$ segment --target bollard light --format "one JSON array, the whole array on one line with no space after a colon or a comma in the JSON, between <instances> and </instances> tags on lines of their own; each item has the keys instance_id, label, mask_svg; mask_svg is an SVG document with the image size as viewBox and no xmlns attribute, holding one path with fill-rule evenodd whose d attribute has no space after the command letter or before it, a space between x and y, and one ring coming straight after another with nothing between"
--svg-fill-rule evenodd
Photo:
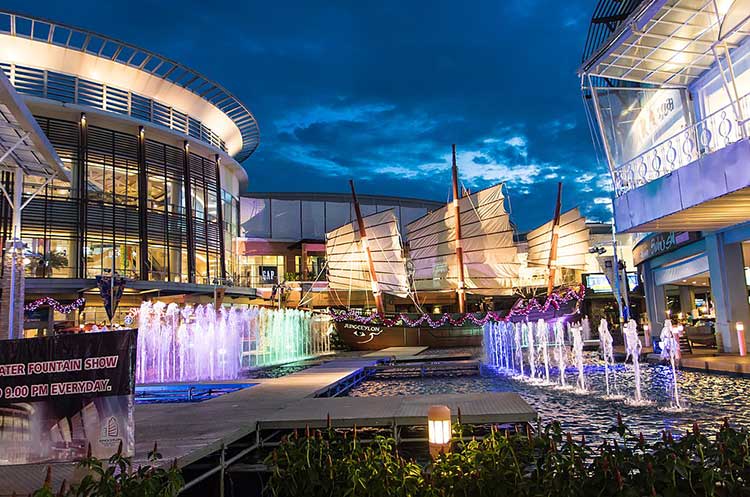
<instances>
[{"instance_id":1,"label":"bollard light","mask_svg":"<svg viewBox=\"0 0 750 497\"><path fill-rule=\"evenodd\" d=\"M736 330L738 339L739 349L740 356L746 356L747 352L746 348L745 335L744 325L742 322L738 321L735 326L736 326Z\"/></svg>"},{"instance_id":2,"label":"bollard light","mask_svg":"<svg viewBox=\"0 0 750 497\"><path fill-rule=\"evenodd\" d=\"M644 325L643 323L644 339L644 345L646 346L650 346L651 344L651 339L650 328L649 324L645 323Z\"/></svg>"},{"instance_id":3,"label":"bollard light","mask_svg":"<svg viewBox=\"0 0 750 497\"><path fill-rule=\"evenodd\" d=\"M440 453L444 453L448 452L452 434L451 419L451 413L449 408L444 405L434 405L429 407L428 412L428 435L430 455L433 458L437 457Z\"/></svg>"}]
</instances>

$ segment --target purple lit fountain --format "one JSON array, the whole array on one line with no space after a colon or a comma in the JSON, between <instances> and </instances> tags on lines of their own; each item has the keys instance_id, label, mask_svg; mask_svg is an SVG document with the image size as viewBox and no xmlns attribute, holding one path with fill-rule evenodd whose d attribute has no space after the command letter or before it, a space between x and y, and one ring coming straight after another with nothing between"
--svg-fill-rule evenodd
<instances>
[{"instance_id":1,"label":"purple lit fountain","mask_svg":"<svg viewBox=\"0 0 750 497\"><path fill-rule=\"evenodd\" d=\"M153 383L237 379L242 368L263 367L307 358L330 351L330 317L292 309L243 308L236 306L215 309L214 305L180 306L174 303L144 302L138 311L138 348L135 380L139 383Z\"/></svg>"}]
</instances>

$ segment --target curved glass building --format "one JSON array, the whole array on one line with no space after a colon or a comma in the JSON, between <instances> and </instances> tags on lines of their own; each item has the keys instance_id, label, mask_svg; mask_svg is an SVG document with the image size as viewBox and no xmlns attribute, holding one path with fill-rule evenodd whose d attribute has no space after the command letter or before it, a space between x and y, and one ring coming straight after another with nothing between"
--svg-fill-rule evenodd
<instances>
[{"instance_id":1,"label":"curved glass building","mask_svg":"<svg viewBox=\"0 0 750 497\"><path fill-rule=\"evenodd\" d=\"M43 179L27 175L23 184L25 199L41 189L23 210L22 223L27 301L48 295L62 301L75 299L94 287L94 277L114 271L128 278L128 295L158 292L163 295L213 291L214 286L230 284L235 262L233 238L238 234L240 191L244 190L248 177L239 163L251 155L259 144L258 123L249 109L225 88L177 62L138 47L95 33L50 21L9 12L0 12L0 67L21 96L71 175L72 182L56 180L42 187ZM0 210L0 234L3 244L12 236L10 207L4 201ZM101 320L96 309L96 295L90 295L85 321ZM1 173L6 188L12 188L11 174Z\"/></svg>"}]
</instances>

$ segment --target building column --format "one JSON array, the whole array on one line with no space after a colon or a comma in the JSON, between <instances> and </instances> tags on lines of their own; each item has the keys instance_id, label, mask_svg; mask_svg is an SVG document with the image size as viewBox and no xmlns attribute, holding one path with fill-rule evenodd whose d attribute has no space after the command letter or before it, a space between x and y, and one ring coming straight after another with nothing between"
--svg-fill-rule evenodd
<instances>
[{"instance_id":1,"label":"building column","mask_svg":"<svg viewBox=\"0 0 750 497\"><path fill-rule=\"evenodd\" d=\"M694 288L691 286L681 285L679 286L680 306L680 310L685 316L685 317L689 316L693 308L694 308L695 296Z\"/></svg>"},{"instance_id":2,"label":"building column","mask_svg":"<svg viewBox=\"0 0 750 497\"><path fill-rule=\"evenodd\" d=\"M723 233L712 233L706 236L706 252L709 262L709 269L716 319L716 330L721 339L723 352L739 353L739 346L735 326L737 322L750 323L750 307L748 303L741 243L725 243Z\"/></svg>"},{"instance_id":3,"label":"building column","mask_svg":"<svg viewBox=\"0 0 750 497\"><path fill-rule=\"evenodd\" d=\"M0 340L23 338L24 312L25 286L23 256L23 242L11 239L6 244L3 262L3 272L1 284L2 292L0 303ZM11 331L11 317L13 322ZM14 292L10 291L13 286Z\"/></svg>"},{"instance_id":4,"label":"building column","mask_svg":"<svg viewBox=\"0 0 750 497\"><path fill-rule=\"evenodd\" d=\"M150 275L148 269L148 199L149 195L148 188L148 175L146 163L146 153L145 130L144 126L139 126L138 133L138 186L139 190L138 203L139 225L139 256L138 260L139 268L139 280L150 280ZM169 255L168 250L166 256L168 260Z\"/></svg>"},{"instance_id":5,"label":"building column","mask_svg":"<svg viewBox=\"0 0 750 497\"><path fill-rule=\"evenodd\" d=\"M221 175L221 167L219 154L215 154L215 161L216 186L217 206L217 219L219 227L220 269L219 281L221 285L225 285L227 276L226 272L225 247L225 234L223 210L223 201Z\"/></svg>"},{"instance_id":6,"label":"building column","mask_svg":"<svg viewBox=\"0 0 750 497\"><path fill-rule=\"evenodd\" d=\"M195 283L196 277L195 233L193 221L193 211L191 190L192 188L191 177L189 143L186 139L183 144L183 175L186 216L186 226L187 230L186 237L188 256L188 283Z\"/></svg>"},{"instance_id":7,"label":"building column","mask_svg":"<svg viewBox=\"0 0 750 497\"><path fill-rule=\"evenodd\" d=\"M642 272L646 305L652 336L658 336L664 326L666 318L666 293L664 285L656 285L654 273L649 260L642 265Z\"/></svg>"}]
</instances>

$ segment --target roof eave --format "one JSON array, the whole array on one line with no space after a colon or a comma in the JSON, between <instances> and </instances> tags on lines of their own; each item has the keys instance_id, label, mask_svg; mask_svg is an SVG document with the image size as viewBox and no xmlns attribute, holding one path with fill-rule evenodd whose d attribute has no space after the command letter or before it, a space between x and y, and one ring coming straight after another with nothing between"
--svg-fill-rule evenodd
<instances>
[{"instance_id":1,"label":"roof eave","mask_svg":"<svg viewBox=\"0 0 750 497\"><path fill-rule=\"evenodd\" d=\"M34 143L35 149L44 159L47 166L53 169L57 173L57 178L68 182L72 182L72 177L71 172L64 167L62 161L51 144L26 105L11 83L2 71L0 71L0 99L6 105L13 115L22 129L30 134L28 138Z\"/></svg>"},{"instance_id":2,"label":"roof eave","mask_svg":"<svg viewBox=\"0 0 750 497\"><path fill-rule=\"evenodd\" d=\"M586 75L590 72L591 68L596 66L600 61L606 57L630 36L633 32L633 24L638 30L642 29L645 25L653 16L668 0L644 0L634 12L621 24L619 29L615 32L603 43L599 49L595 52L579 66L577 73L580 77Z\"/></svg>"}]
</instances>

